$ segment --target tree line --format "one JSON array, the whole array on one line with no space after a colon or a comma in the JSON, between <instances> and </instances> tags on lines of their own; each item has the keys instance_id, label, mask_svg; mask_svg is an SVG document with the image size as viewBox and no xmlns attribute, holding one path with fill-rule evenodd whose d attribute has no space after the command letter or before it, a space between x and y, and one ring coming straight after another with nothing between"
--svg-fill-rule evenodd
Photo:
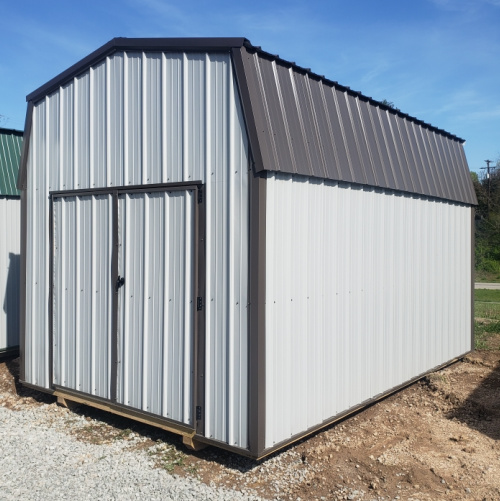
<instances>
[{"instance_id":1,"label":"tree line","mask_svg":"<svg viewBox=\"0 0 500 501\"><path fill-rule=\"evenodd\" d=\"M474 172L470 172L478 201L475 218L475 246L476 270L491 273L500 274L500 159L496 162L496 167L492 167L489 175L486 173L480 177Z\"/></svg>"}]
</instances>

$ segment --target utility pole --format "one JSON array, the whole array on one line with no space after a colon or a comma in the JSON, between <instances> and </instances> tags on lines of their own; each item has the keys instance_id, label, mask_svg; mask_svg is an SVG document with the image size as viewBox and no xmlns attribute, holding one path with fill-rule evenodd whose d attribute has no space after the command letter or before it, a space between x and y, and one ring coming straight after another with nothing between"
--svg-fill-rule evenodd
<instances>
[{"instance_id":1,"label":"utility pole","mask_svg":"<svg viewBox=\"0 0 500 501\"><path fill-rule=\"evenodd\" d=\"M485 160L487 167L484 167L480 169L482 170L486 170L487 182L488 189L487 202L487 213L489 217L490 207L490 171L495 169L496 167L495 166L491 167L490 168L490 164L494 161L489 160Z\"/></svg>"}]
</instances>

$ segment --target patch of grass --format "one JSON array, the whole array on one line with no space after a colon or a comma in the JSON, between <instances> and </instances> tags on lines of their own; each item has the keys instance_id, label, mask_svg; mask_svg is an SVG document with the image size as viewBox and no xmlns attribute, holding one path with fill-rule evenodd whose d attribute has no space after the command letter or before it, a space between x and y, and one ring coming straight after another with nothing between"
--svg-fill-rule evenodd
<instances>
[{"instance_id":1,"label":"patch of grass","mask_svg":"<svg viewBox=\"0 0 500 501\"><path fill-rule=\"evenodd\" d=\"M489 340L492 338L500 335L500 321L491 321L487 320L475 320L475 349L482 350L489 349Z\"/></svg>"},{"instance_id":2,"label":"patch of grass","mask_svg":"<svg viewBox=\"0 0 500 501\"><path fill-rule=\"evenodd\" d=\"M186 455L181 451L174 447L160 442L157 446L153 447L149 452L150 455L155 457L159 466L163 468L170 473L173 473L176 469L178 467L187 471L190 473L195 473L190 471L192 467L185 468Z\"/></svg>"},{"instance_id":3,"label":"patch of grass","mask_svg":"<svg viewBox=\"0 0 500 501\"><path fill-rule=\"evenodd\" d=\"M500 336L500 290L475 289L475 310L474 314L475 318L474 326L475 338L475 349L485 350L491 348L490 344L493 338Z\"/></svg>"},{"instance_id":4,"label":"patch of grass","mask_svg":"<svg viewBox=\"0 0 500 501\"><path fill-rule=\"evenodd\" d=\"M482 302L475 302L475 319L477 320L481 319L481 320L485 319L492 320L500 320L500 303Z\"/></svg>"},{"instance_id":5,"label":"patch of grass","mask_svg":"<svg viewBox=\"0 0 500 501\"><path fill-rule=\"evenodd\" d=\"M500 289L494 290L496 289L475 289L474 294L475 301L480 302L496 302L500 303Z\"/></svg>"}]
</instances>

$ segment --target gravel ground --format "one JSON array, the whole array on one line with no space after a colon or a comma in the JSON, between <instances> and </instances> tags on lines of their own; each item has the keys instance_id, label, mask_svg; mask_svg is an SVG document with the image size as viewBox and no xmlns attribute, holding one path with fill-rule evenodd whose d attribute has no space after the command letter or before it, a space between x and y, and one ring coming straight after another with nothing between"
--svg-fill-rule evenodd
<instances>
[{"instance_id":1,"label":"gravel ground","mask_svg":"<svg viewBox=\"0 0 500 501\"><path fill-rule=\"evenodd\" d=\"M49 407L35 408L15 412L0 406L0 439L1 447L0 470L0 500L27 499L33 500L60 499L124 500L133 499L167 500L218 499L259 499L233 490L211 488L195 479L181 478L155 466L155 462L145 450L130 450L131 445L142 440L139 435L129 440L97 445L82 442L67 434L68 422L65 414L58 410L51 413ZM88 425L84 416L73 416L71 427L76 428Z\"/></svg>"},{"instance_id":2,"label":"gravel ground","mask_svg":"<svg viewBox=\"0 0 500 501\"><path fill-rule=\"evenodd\" d=\"M460 362L448 367L354 415L259 462L212 447L195 453L186 449L178 436L83 405L71 410L58 406L54 397L18 385L18 359L0 363L0 500L115 499L173 499L268 499L296 501L316 500L411 501L498 501L500 497L500 336L495 336L488 351L473 353Z\"/></svg>"}]
</instances>

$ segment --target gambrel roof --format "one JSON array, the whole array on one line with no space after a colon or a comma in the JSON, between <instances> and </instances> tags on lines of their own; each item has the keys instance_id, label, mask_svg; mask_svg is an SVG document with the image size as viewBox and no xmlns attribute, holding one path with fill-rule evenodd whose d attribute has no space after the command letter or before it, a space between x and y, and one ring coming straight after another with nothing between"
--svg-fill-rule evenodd
<instances>
[{"instance_id":1,"label":"gambrel roof","mask_svg":"<svg viewBox=\"0 0 500 501\"><path fill-rule=\"evenodd\" d=\"M255 171L275 171L389 189L474 205L477 203L463 147L463 140L449 133L392 108L317 74L255 47L246 38L151 38L139 39L115 38L28 96L27 138L29 134L32 106L37 102L110 54L121 51L204 52L230 52L242 103ZM19 181L19 187L25 186L26 154L30 144L26 141Z\"/></svg>"}]
</instances>

